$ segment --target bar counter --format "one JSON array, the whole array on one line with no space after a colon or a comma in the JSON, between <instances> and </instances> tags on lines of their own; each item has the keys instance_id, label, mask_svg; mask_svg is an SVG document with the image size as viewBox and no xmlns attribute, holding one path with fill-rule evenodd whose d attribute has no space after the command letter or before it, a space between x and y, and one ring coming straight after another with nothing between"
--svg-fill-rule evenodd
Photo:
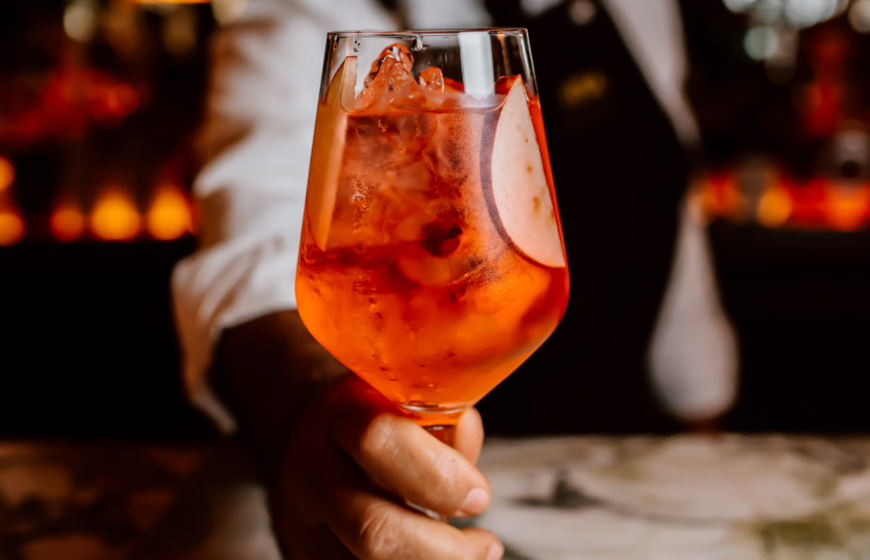
<instances>
[{"instance_id":1,"label":"bar counter","mask_svg":"<svg viewBox=\"0 0 870 560\"><path fill-rule=\"evenodd\" d=\"M490 510L479 517L453 523L490 528L507 544L506 560L662 560L870 559L870 438L834 438L720 435L661 438L608 438L586 437L488 441L479 464L492 483L494 498ZM0 560L275 560L279 558L269 527L263 494L242 449L234 444L194 447L0 442Z\"/></svg>"}]
</instances>

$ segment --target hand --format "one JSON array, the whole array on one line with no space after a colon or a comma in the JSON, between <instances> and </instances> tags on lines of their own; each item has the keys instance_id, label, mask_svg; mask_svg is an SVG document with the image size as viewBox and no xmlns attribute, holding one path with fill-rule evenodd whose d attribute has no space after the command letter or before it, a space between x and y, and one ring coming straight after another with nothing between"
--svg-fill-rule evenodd
<instances>
[{"instance_id":1,"label":"hand","mask_svg":"<svg viewBox=\"0 0 870 560\"><path fill-rule=\"evenodd\" d=\"M312 400L292 426L270 498L275 529L287 560L499 560L504 551L494 534L478 529L459 530L414 511L405 504L410 502L450 517L475 515L486 509L490 500L490 486L482 474L474 467L483 439L482 423L476 410L467 411L456 430L456 450L440 442L402 414L379 393L354 375L349 375Z\"/></svg>"},{"instance_id":2,"label":"hand","mask_svg":"<svg viewBox=\"0 0 870 560\"><path fill-rule=\"evenodd\" d=\"M476 409L466 412L455 432L455 449L443 444L402 414L380 394L341 365L311 337L295 311L281 311L224 331L216 352L212 378L214 388L233 413L268 486L274 528L287 560L498 560L504 550L492 534L475 528L461 531L417 513L406 505L407 501L449 516L474 515L484 510L490 501L490 486L475 466L483 438L482 423Z\"/></svg>"}]
</instances>

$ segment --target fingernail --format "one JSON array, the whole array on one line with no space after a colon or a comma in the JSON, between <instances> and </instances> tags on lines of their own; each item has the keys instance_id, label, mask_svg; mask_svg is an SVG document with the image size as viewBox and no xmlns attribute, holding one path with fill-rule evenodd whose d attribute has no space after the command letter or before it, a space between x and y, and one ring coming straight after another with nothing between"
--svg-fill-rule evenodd
<instances>
[{"instance_id":1,"label":"fingernail","mask_svg":"<svg viewBox=\"0 0 870 560\"><path fill-rule=\"evenodd\" d=\"M460 509L460 514L469 515L475 515L484 511L489 503L489 496L488 492L481 488L475 488L469 492Z\"/></svg>"},{"instance_id":2,"label":"fingernail","mask_svg":"<svg viewBox=\"0 0 870 560\"><path fill-rule=\"evenodd\" d=\"M495 543L491 548L487 556L487 560L501 560L503 556L504 552L504 547L499 543Z\"/></svg>"}]
</instances>

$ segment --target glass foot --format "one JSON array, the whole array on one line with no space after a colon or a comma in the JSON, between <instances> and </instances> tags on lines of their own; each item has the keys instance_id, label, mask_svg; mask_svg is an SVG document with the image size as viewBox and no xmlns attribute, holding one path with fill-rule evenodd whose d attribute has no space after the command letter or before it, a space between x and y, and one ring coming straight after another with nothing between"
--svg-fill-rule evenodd
<instances>
[{"instance_id":1,"label":"glass foot","mask_svg":"<svg viewBox=\"0 0 870 560\"><path fill-rule=\"evenodd\" d=\"M449 517L445 516L433 511L419 506L410 502L407 502L409 506L416 511L432 519L446 523L449 521Z\"/></svg>"}]
</instances>

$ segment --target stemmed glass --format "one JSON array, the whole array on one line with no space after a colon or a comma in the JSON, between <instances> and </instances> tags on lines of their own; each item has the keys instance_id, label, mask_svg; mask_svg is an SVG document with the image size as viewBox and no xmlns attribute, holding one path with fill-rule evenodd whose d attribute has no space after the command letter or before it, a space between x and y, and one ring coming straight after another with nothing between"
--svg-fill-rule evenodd
<instances>
[{"instance_id":1,"label":"stemmed glass","mask_svg":"<svg viewBox=\"0 0 870 560\"><path fill-rule=\"evenodd\" d=\"M551 335L565 312L569 291L569 278L527 32L523 29L487 29L461 31L341 32L329 33L317 116L296 285L299 312L307 328L326 349L442 441L452 444L453 430L461 415L516 369Z\"/></svg>"}]
</instances>

